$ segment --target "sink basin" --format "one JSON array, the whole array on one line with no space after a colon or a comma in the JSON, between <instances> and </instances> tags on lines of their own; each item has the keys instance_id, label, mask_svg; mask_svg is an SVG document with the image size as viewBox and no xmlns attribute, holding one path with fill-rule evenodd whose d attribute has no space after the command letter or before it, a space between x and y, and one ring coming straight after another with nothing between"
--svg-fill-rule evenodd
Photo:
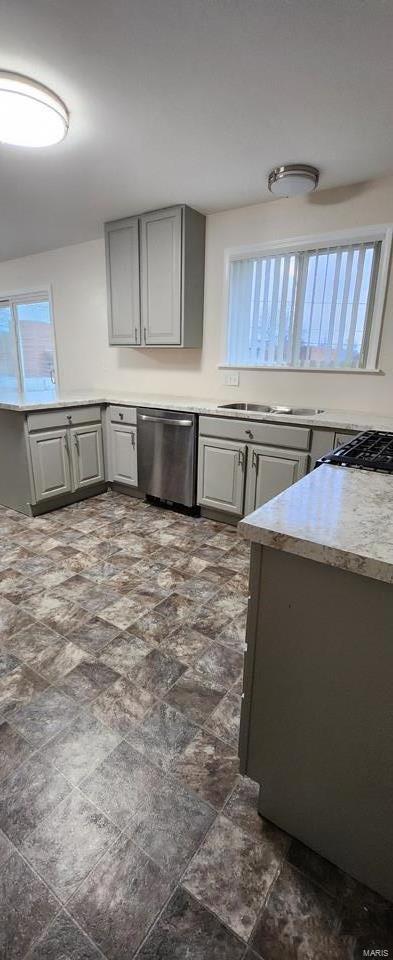
<instances>
[{"instance_id":1,"label":"sink basin","mask_svg":"<svg viewBox=\"0 0 393 960\"><path fill-rule=\"evenodd\" d=\"M217 407L224 409L239 410L243 411L258 412L268 413L272 411L272 408L268 405L254 403L238 402L236 403L221 404Z\"/></svg>"},{"instance_id":2,"label":"sink basin","mask_svg":"<svg viewBox=\"0 0 393 960\"><path fill-rule=\"evenodd\" d=\"M239 402L223 404L218 405L219 409L227 409L234 410L275 414L285 416L312 416L324 413L323 409L317 408L292 407L284 405L270 405L254 403Z\"/></svg>"}]
</instances>

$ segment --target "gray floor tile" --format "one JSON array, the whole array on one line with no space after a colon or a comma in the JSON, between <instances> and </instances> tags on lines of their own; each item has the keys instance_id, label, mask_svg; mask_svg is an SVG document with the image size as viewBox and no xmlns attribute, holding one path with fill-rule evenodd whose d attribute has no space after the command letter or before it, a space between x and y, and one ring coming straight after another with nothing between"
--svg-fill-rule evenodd
<instances>
[{"instance_id":1,"label":"gray floor tile","mask_svg":"<svg viewBox=\"0 0 393 960\"><path fill-rule=\"evenodd\" d=\"M65 676L59 685L59 689L76 702L79 703L85 703L95 699L106 687L115 682L119 674L104 663L89 661L83 661Z\"/></svg>"},{"instance_id":2,"label":"gray floor tile","mask_svg":"<svg viewBox=\"0 0 393 960\"><path fill-rule=\"evenodd\" d=\"M187 675L183 675L168 692L165 699L172 706L183 713L191 720L198 724L203 724L219 704L223 696L223 691L215 689Z\"/></svg>"},{"instance_id":3,"label":"gray floor tile","mask_svg":"<svg viewBox=\"0 0 393 960\"><path fill-rule=\"evenodd\" d=\"M71 722L76 712L76 705L59 690L52 687L48 688L38 695L32 700L18 709L13 711L11 716L12 724L26 739L36 747L40 746L57 734Z\"/></svg>"},{"instance_id":4,"label":"gray floor tile","mask_svg":"<svg viewBox=\"0 0 393 960\"><path fill-rule=\"evenodd\" d=\"M5 677L14 670L21 665L19 660L11 654L0 650L0 678Z\"/></svg>"},{"instance_id":5,"label":"gray floor tile","mask_svg":"<svg viewBox=\"0 0 393 960\"><path fill-rule=\"evenodd\" d=\"M25 960L102 960L102 954L87 936L79 928L65 911L61 911L29 953Z\"/></svg>"},{"instance_id":6,"label":"gray floor tile","mask_svg":"<svg viewBox=\"0 0 393 960\"><path fill-rule=\"evenodd\" d=\"M160 646L160 650L164 653L177 659L191 667L198 660L211 644L211 641L205 636L192 629L187 625L182 625L161 639Z\"/></svg>"},{"instance_id":7,"label":"gray floor tile","mask_svg":"<svg viewBox=\"0 0 393 960\"><path fill-rule=\"evenodd\" d=\"M32 866L64 903L69 898L117 836L117 828L86 799L77 791L72 791L56 808L24 841L21 846L21 851Z\"/></svg>"},{"instance_id":8,"label":"gray floor tile","mask_svg":"<svg viewBox=\"0 0 393 960\"><path fill-rule=\"evenodd\" d=\"M339 953L332 949L335 939L334 934L339 922L339 904L319 887L286 863L271 890L252 937L252 946L266 960L279 960L285 955L306 960L314 960L314 958L345 957L349 960L348 945L344 937L342 942L345 952Z\"/></svg>"},{"instance_id":9,"label":"gray floor tile","mask_svg":"<svg viewBox=\"0 0 393 960\"><path fill-rule=\"evenodd\" d=\"M241 695L232 691L228 692L208 719L205 725L218 737L230 743L236 748L238 747L241 704Z\"/></svg>"},{"instance_id":10,"label":"gray floor tile","mask_svg":"<svg viewBox=\"0 0 393 960\"><path fill-rule=\"evenodd\" d=\"M172 885L169 877L129 839L123 836L105 855L72 900L69 907L71 913L110 960L127 960L132 957L170 894Z\"/></svg>"},{"instance_id":11,"label":"gray floor tile","mask_svg":"<svg viewBox=\"0 0 393 960\"><path fill-rule=\"evenodd\" d=\"M4 865L14 851L14 848L11 843L2 831L0 829L0 868Z\"/></svg>"},{"instance_id":12,"label":"gray floor tile","mask_svg":"<svg viewBox=\"0 0 393 960\"><path fill-rule=\"evenodd\" d=\"M190 619L188 625L196 631L205 635L211 640L216 640L220 632L226 625L229 621L230 617L222 610L218 610L215 603L211 606L204 606L196 610Z\"/></svg>"},{"instance_id":13,"label":"gray floor tile","mask_svg":"<svg viewBox=\"0 0 393 960\"><path fill-rule=\"evenodd\" d=\"M104 647L120 633L119 628L95 616L90 618L78 628L68 635L68 639L76 645L91 654L96 655L100 653Z\"/></svg>"},{"instance_id":14,"label":"gray floor tile","mask_svg":"<svg viewBox=\"0 0 393 960\"><path fill-rule=\"evenodd\" d=\"M214 916L199 903L184 889L177 889L165 910L155 925L138 955L138 960L200 960L243 960L245 945L239 940Z\"/></svg>"},{"instance_id":15,"label":"gray floor tile","mask_svg":"<svg viewBox=\"0 0 393 960\"><path fill-rule=\"evenodd\" d=\"M217 637L218 641L224 645L233 649L240 653L244 652L245 639L246 633L246 625L247 615L246 613L228 622L220 632Z\"/></svg>"},{"instance_id":16,"label":"gray floor tile","mask_svg":"<svg viewBox=\"0 0 393 960\"><path fill-rule=\"evenodd\" d=\"M126 742L122 742L115 749L100 765L93 773L81 782L80 789L86 796L114 822L122 828L126 826L140 805L146 804L148 797L158 789L161 780L159 771L147 761Z\"/></svg>"},{"instance_id":17,"label":"gray floor tile","mask_svg":"<svg viewBox=\"0 0 393 960\"><path fill-rule=\"evenodd\" d=\"M23 703L27 703L38 693L46 688L49 682L27 666L22 664L10 673L0 679L0 712L4 717L9 715Z\"/></svg>"},{"instance_id":18,"label":"gray floor tile","mask_svg":"<svg viewBox=\"0 0 393 960\"><path fill-rule=\"evenodd\" d=\"M136 728L130 740L134 748L142 753L155 764L165 770L170 769L174 761L184 750L196 733L198 728L183 715L166 704L160 704L148 714L142 724Z\"/></svg>"},{"instance_id":19,"label":"gray floor tile","mask_svg":"<svg viewBox=\"0 0 393 960\"><path fill-rule=\"evenodd\" d=\"M29 867L17 853L13 853L0 870L0 897L2 920L0 927L0 956L6 960L21 960L29 948L39 937L45 927L50 921L60 907L56 898L39 878L35 876Z\"/></svg>"},{"instance_id":20,"label":"gray floor tile","mask_svg":"<svg viewBox=\"0 0 393 960\"><path fill-rule=\"evenodd\" d=\"M101 662L107 665L122 675L127 676L131 674L134 667L149 653L153 645L137 635L128 632L122 633L105 648L100 657Z\"/></svg>"},{"instance_id":21,"label":"gray floor tile","mask_svg":"<svg viewBox=\"0 0 393 960\"><path fill-rule=\"evenodd\" d=\"M277 874L279 862L270 849L256 842L247 834L224 817L219 815L203 844L187 869L182 882L189 891L213 911L236 933L246 941L250 936L258 915L262 908L267 894Z\"/></svg>"},{"instance_id":22,"label":"gray floor tile","mask_svg":"<svg viewBox=\"0 0 393 960\"><path fill-rule=\"evenodd\" d=\"M228 817L252 837L265 844L269 845L279 859L287 853L291 840L289 836L269 821L259 815L257 808L259 785L247 777L241 777L238 784L226 803L223 812Z\"/></svg>"},{"instance_id":23,"label":"gray floor tile","mask_svg":"<svg viewBox=\"0 0 393 960\"><path fill-rule=\"evenodd\" d=\"M141 722L156 703L156 698L147 690L135 686L125 677L120 677L114 684L104 690L90 706L90 710L95 717L124 737L133 733L136 724Z\"/></svg>"},{"instance_id":24,"label":"gray floor tile","mask_svg":"<svg viewBox=\"0 0 393 960\"><path fill-rule=\"evenodd\" d=\"M214 806L220 808L234 787L238 776L239 762L236 752L231 745L223 743L208 732L200 731L189 744L177 761L173 768L173 773L195 792Z\"/></svg>"},{"instance_id":25,"label":"gray floor tile","mask_svg":"<svg viewBox=\"0 0 393 960\"><path fill-rule=\"evenodd\" d=\"M121 739L120 735L105 727L102 723L86 711L78 715L74 722L46 745L40 752L40 756L43 760L53 763L71 783L76 784L94 770L117 745Z\"/></svg>"},{"instance_id":26,"label":"gray floor tile","mask_svg":"<svg viewBox=\"0 0 393 960\"><path fill-rule=\"evenodd\" d=\"M17 607L5 598L0 598L0 636L3 643L15 633L27 626L34 624L32 619L24 610Z\"/></svg>"},{"instance_id":27,"label":"gray floor tile","mask_svg":"<svg viewBox=\"0 0 393 960\"><path fill-rule=\"evenodd\" d=\"M165 656L160 650L151 650L130 672L130 678L136 685L148 689L158 697L162 697L173 685L176 681L186 670L186 665L172 657Z\"/></svg>"},{"instance_id":28,"label":"gray floor tile","mask_svg":"<svg viewBox=\"0 0 393 960\"><path fill-rule=\"evenodd\" d=\"M31 744L6 722L0 723L0 781L6 777L16 768L28 758L34 748Z\"/></svg>"},{"instance_id":29,"label":"gray floor tile","mask_svg":"<svg viewBox=\"0 0 393 960\"><path fill-rule=\"evenodd\" d=\"M38 755L34 755L0 783L0 827L9 838L16 844L20 844L25 836L38 826L40 822L54 810L58 803L69 794L71 787L58 770L43 762Z\"/></svg>"},{"instance_id":30,"label":"gray floor tile","mask_svg":"<svg viewBox=\"0 0 393 960\"><path fill-rule=\"evenodd\" d=\"M218 644L211 646L202 656L192 668L187 672L187 676L195 679L218 690L227 691L236 681L243 668L243 656L234 651L225 648Z\"/></svg>"},{"instance_id":31,"label":"gray floor tile","mask_svg":"<svg viewBox=\"0 0 393 960\"><path fill-rule=\"evenodd\" d=\"M213 809L179 784L162 776L157 785L157 789L147 795L144 803L140 804L127 827L127 832L135 839L136 843L164 869L174 875L180 875L201 842L216 816Z\"/></svg>"}]
</instances>

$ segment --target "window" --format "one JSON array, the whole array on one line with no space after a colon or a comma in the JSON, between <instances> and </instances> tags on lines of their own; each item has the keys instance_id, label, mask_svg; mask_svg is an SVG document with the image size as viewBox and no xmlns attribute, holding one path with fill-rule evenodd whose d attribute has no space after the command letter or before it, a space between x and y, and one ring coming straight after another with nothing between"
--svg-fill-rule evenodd
<instances>
[{"instance_id":1,"label":"window","mask_svg":"<svg viewBox=\"0 0 393 960\"><path fill-rule=\"evenodd\" d=\"M390 236L389 241L383 237L355 242L317 246L295 249L280 247L279 251L233 256L229 260L229 280L226 357L225 364L230 366L281 367L312 369L356 369L375 368L382 312L382 274L386 274Z\"/></svg>"},{"instance_id":2,"label":"window","mask_svg":"<svg viewBox=\"0 0 393 960\"><path fill-rule=\"evenodd\" d=\"M56 365L54 335L49 298L47 294L36 294L29 296L18 296L0 299L0 388L3 393L18 390L28 393L39 391L53 391L56 383Z\"/></svg>"}]
</instances>

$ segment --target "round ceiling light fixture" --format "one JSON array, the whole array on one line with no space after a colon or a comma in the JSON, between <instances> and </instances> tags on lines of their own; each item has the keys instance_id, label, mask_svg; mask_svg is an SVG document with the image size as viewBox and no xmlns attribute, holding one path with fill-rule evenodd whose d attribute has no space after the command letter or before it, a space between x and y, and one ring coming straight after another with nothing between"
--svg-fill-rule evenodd
<instances>
[{"instance_id":1,"label":"round ceiling light fixture","mask_svg":"<svg viewBox=\"0 0 393 960\"><path fill-rule=\"evenodd\" d=\"M29 78L19 74L0 70L0 141L10 145L38 148L53 145L63 140L68 130L69 114L64 104L57 95L41 84Z\"/></svg>"},{"instance_id":2,"label":"round ceiling light fixture","mask_svg":"<svg viewBox=\"0 0 393 960\"><path fill-rule=\"evenodd\" d=\"M292 197L306 194L315 190L318 185L319 177L319 171L316 167L305 164L289 164L276 167L269 173L268 180L268 188L273 195L280 197Z\"/></svg>"}]
</instances>

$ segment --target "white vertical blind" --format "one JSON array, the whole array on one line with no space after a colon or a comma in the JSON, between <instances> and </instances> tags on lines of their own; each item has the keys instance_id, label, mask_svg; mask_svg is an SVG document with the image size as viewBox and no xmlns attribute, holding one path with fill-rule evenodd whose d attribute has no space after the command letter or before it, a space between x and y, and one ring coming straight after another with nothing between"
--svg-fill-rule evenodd
<instances>
[{"instance_id":1,"label":"white vertical blind","mask_svg":"<svg viewBox=\"0 0 393 960\"><path fill-rule=\"evenodd\" d=\"M232 260L230 265L227 352L226 362L231 365L270 366L297 366L307 368L358 368L366 365L365 348L368 338L372 314L374 288L382 241L369 242L306 250L298 252Z\"/></svg>"}]
</instances>

